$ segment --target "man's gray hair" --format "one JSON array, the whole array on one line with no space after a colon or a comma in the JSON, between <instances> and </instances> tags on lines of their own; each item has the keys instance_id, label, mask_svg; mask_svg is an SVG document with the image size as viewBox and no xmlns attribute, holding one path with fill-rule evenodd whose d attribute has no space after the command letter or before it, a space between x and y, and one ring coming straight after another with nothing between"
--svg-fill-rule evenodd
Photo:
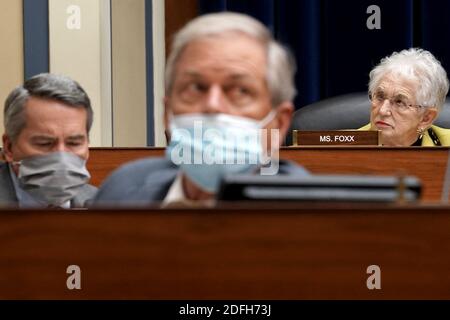
<instances>
[{"instance_id":1,"label":"man's gray hair","mask_svg":"<svg viewBox=\"0 0 450 320\"><path fill-rule=\"evenodd\" d=\"M267 82L272 98L272 105L276 106L282 102L287 101L292 101L296 94L294 79L296 68L295 61L289 51L276 41L274 39L271 33L262 23L251 17L243 14L227 12L208 14L196 18L184 26L181 30L176 33L172 42L171 52L168 58L166 66L165 81L166 94L170 94L175 78L175 66L183 50L190 42L207 36L231 32L240 32L256 39L265 47L267 54Z\"/></svg>"},{"instance_id":2,"label":"man's gray hair","mask_svg":"<svg viewBox=\"0 0 450 320\"><path fill-rule=\"evenodd\" d=\"M31 78L25 81L23 85L17 87L10 93L5 102L4 109L4 122L5 132L14 143L26 125L25 106L30 97L53 100L64 104L71 107L80 108L85 108L87 112L87 117L86 130L89 133L93 120L93 112L89 97L82 87L75 81L65 76L46 73L42 73Z\"/></svg>"},{"instance_id":3,"label":"man's gray hair","mask_svg":"<svg viewBox=\"0 0 450 320\"><path fill-rule=\"evenodd\" d=\"M391 55L382 59L380 63L370 72L369 90L369 94L374 93L384 76L389 75L407 80L414 81L418 86L416 93L417 104L427 107L437 107L440 111L443 106L449 89L449 82L446 72L439 61L428 51L418 48L412 48L399 52L395 52Z\"/></svg>"}]
</instances>

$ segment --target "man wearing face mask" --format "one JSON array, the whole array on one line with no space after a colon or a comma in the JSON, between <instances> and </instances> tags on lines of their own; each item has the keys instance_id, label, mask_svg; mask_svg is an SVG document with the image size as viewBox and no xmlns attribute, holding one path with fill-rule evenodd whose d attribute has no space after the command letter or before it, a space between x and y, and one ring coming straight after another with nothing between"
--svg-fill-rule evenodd
<instances>
[{"instance_id":1,"label":"man wearing face mask","mask_svg":"<svg viewBox=\"0 0 450 320\"><path fill-rule=\"evenodd\" d=\"M277 160L278 149L288 131L293 110L295 63L287 51L275 41L266 27L251 17L235 13L217 13L201 16L191 21L175 35L166 68L165 124L170 136L170 142L164 159L147 159L128 164L112 174L102 186L94 202L104 206L120 204L134 206L161 202L164 207L179 203L183 206L211 206L220 186L221 179L227 174L289 174L301 177L309 174L296 164ZM264 160L270 156L270 167Z\"/></svg>"},{"instance_id":2,"label":"man wearing face mask","mask_svg":"<svg viewBox=\"0 0 450 320\"><path fill-rule=\"evenodd\" d=\"M81 208L86 206L96 193L96 188L88 184L90 176L85 166L89 155L88 144L89 140L88 135L93 119L93 113L88 95L79 84L68 77L50 74L40 74L27 80L23 85L16 88L10 93L5 102L4 117L5 132L3 136L3 153L6 163L0 164L0 206L5 207L33 208L40 207L71 208Z\"/></svg>"}]
</instances>

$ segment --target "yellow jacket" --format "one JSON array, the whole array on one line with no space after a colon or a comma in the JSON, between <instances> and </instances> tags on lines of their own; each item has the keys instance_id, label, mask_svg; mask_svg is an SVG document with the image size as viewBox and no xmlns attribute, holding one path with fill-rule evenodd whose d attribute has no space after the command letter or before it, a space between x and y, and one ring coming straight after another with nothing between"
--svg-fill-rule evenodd
<instances>
[{"instance_id":1,"label":"yellow jacket","mask_svg":"<svg viewBox=\"0 0 450 320\"><path fill-rule=\"evenodd\" d=\"M441 146L450 146L450 129L447 129L432 125L431 128L434 132L439 140L441 144ZM424 134L422 140L422 146L436 146L429 134L427 129ZM368 124L358 129L359 130L370 130L370 124Z\"/></svg>"}]
</instances>

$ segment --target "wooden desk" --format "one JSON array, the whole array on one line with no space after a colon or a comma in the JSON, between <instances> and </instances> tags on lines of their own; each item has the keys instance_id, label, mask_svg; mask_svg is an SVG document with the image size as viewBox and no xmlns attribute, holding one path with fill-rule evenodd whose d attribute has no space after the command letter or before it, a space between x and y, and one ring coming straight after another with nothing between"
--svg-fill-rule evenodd
<instances>
[{"instance_id":1,"label":"wooden desk","mask_svg":"<svg viewBox=\"0 0 450 320\"><path fill-rule=\"evenodd\" d=\"M72 211L31 211L27 212L9 211L0 212L0 299L121 299L125 298L146 299L427 299L450 299L450 207L410 207L350 205L333 208L321 205L307 205L284 209L278 204L278 209L232 208L213 211L167 210ZM75 264L81 268L81 291L66 289L66 267ZM366 285L368 265L378 265L381 269L381 290L368 290Z\"/></svg>"},{"instance_id":2,"label":"wooden desk","mask_svg":"<svg viewBox=\"0 0 450 320\"><path fill-rule=\"evenodd\" d=\"M436 147L431 148L417 147L402 148L354 147L285 147L280 152L280 157L300 163L313 173L372 174L397 174L402 172L416 176L422 180L423 186L423 201L440 201L449 149ZM92 184L99 185L108 174L120 165L131 160L153 156L164 156L164 148L92 148L88 168L92 175Z\"/></svg>"}]
</instances>

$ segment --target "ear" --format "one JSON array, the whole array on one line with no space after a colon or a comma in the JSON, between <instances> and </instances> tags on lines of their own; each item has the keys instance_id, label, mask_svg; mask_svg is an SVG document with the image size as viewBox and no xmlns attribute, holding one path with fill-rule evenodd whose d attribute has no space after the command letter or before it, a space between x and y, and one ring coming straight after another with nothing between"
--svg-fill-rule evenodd
<instances>
[{"instance_id":1,"label":"ear","mask_svg":"<svg viewBox=\"0 0 450 320\"><path fill-rule=\"evenodd\" d=\"M286 135L291 133L288 132L289 128L290 129L292 117L294 110L294 106L292 102L287 101L282 103L276 107L277 114L276 119L278 123L278 127L280 134L280 140L279 142L281 146L284 143Z\"/></svg>"},{"instance_id":2,"label":"ear","mask_svg":"<svg viewBox=\"0 0 450 320\"><path fill-rule=\"evenodd\" d=\"M437 108L433 107L431 108L426 108L419 125L422 128L427 128L431 126L434 121L437 117L438 116L438 112Z\"/></svg>"},{"instance_id":3,"label":"ear","mask_svg":"<svg viewBox=\"0 0 450 320\"><path fill-rule=\"evenodd\" d=\"M4 157L7 162L12 162L13 160L12 144L11 140L8 135L4 134L3 134L2 138L3 146L3 151Z\"/></svg>"}]
</instances>

